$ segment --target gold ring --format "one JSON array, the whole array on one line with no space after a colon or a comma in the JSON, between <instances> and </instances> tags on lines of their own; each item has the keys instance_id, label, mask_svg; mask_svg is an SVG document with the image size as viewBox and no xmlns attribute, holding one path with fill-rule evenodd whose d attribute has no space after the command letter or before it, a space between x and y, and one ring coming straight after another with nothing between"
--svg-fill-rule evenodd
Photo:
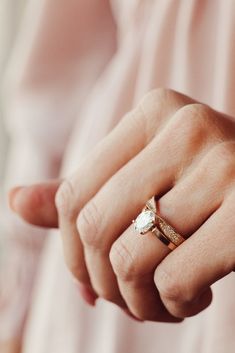
<instances>
[{"instance_id":1,"label":"gold ring","mask_svg":"<svg viewBox=\"0 0 235 353\"><path fill-rule=\"evenodd\" d=\"M174 250L178 246L184 242L185 240L174 228L161 217L158 215L156 205L155 198L153 197L147 201L145 206L142 211L133 222L136 231L140 234L144 234L150 231L160 240L166 245L167 245L169 249Z\"/></svg>"}]
</instances>

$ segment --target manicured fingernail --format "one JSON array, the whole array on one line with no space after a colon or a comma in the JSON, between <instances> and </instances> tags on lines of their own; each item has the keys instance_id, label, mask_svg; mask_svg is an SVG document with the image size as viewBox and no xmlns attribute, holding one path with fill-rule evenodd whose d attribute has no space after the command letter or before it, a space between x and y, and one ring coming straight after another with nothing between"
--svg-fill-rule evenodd
<instances>
[{"instance_id":1,"label":"manicured fingernail","mask_svg":"<svg viewBox=\"0 0 235 353\"><path fill-rule=\"evenodd\" d=\"M123 309L126 314L130 317L136 321L140 322L144 322L144 320L142 320L136 317L127 309Z\"/></svg>"},{"instance_id":2,"label":"manicured fingernail","mask_svg":"<svg viewBox=\"0 0 235 353\"><path fill-rule=\"evenodd\" d=\"M88 304L93 305L91 306L95 306L96 301L98 297L91 288L84 286L80 288L80 290L81 294Z\"/></svg>"},{"instance_id":3,"label":"manicured fingernail","mask_svg":"<svg viewBox=\"0 0 235 353\"><path fill-rule=\"evenodd\" d=\"M9 191L8 196L8 202L11 209L16 212L17 210L17 206L19 199L18 200L19 192L19 191L23 189L25 187L23 186L18 186L13 188Z\"/></svg>"},{"instance_id":4,"label":"manicured fingernail","mask_svg":"<svg viewBox=\"0 0 235 353\"><path fill-rule=\"evenodd\" d=\"M84 300L90 305L93 306L95 306L96 301L98 297L97 295L91 287L87 285L82 284L75 280L75 284L79 291L79 292Z\"/></svg>"}]
</instances>

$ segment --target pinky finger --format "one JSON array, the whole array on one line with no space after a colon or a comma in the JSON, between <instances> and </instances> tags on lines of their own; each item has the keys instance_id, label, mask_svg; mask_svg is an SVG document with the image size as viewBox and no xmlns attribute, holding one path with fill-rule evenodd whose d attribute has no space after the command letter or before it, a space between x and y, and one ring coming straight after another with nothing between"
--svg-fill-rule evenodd
<instances>
[{"instance_id":1,"label":"pinky finger","mask_svg":"<svg viewBox=\"0 0 235 353\"><path fill-rule=\"evenodd\" d=\"M232 272L235 266L235 237L234 231L235 227L234 214L234 207L226 201L192 236L164 259L160 265L156 268L154 279L162 300L169 312L176 317L183 317L192 316L198 313L210 305L212 298L210 287L213 283Z\"/></svg>"}]
</instances>

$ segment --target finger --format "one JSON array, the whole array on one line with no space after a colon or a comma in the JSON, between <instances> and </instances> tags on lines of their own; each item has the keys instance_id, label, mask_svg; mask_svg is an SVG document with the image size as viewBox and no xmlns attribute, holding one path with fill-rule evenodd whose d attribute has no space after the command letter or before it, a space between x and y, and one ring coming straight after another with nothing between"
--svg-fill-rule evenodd
<instances>
[{"instance_id":1,"label":"finger","mask_svg":"<svg viewBox=\"0 0 235 353\"><path fill-rule=\"evenodd\" d=\"M109 258L109 252L112 244L129 225L131 221L141 209L147 200L154 195L160 196L168 190L171 189L180 170L191 164L195 154L203 154L205 149L209 149L210 138L208 138L208 144L202 144L198 138L200 131L193 129L190 123L186 124L184 119L188 115L191 108L186 107L176 113L177 117L173 118L161 133L146 147L134 158L130 161L112 177L83 209L79 215L77 222L78 229L85 248L86 261L93 285L97 292L108 298L114 298L113 283L115 278ZM187 136L187 138L182 139L182 136Z\"/></svg>"},{"instance_id":2,"label":"finger","mask_svg":"<svg viewBox=\"0 0 235 353\"><path fill-rule=\"evenodd\" d=\"M232 142L219 143L209 150L192 171L180 179L178 183L168 192L159 199L157 203L158 213L176 229L181 234L187 237L198 229L209 217L213 212L217 210L223 201L229 185L233 184L233 178L231 178L232 169L234 168L234 162L235 144ZM228 158L223 158L226 153Z\"/></svg>"},{"instance_id":3,"label":"finger","mask_svg":"<svg viewBox=\"0 0 235 353\"><path fill-rule=\"evenodd\" d=\"M94 306L97 298L96 294L95 296L94 293L93 289L91 286L83 284L84 283L79 282L75 279L74 278L74 283L79 293L82 297L89 305Z\"/></svg>"},{"instance_id":4,"label":"finger","mask_svg":"<svg viewBox=\"0 0 235 353\"><path fill-rule=\"evenodd\" d=\"M227 159L221 161L219 168L218 160L221 160L221 148L225 148L225 144L219 144L208 153L198 164L196 168L184 177L167 193L158 201L158 212L174 226L181 234L189 236L195 230L217 209L222 202L228 186L229 172L230 166ZM155 269L163 259L170 251L163 243L157 244L159 241L155 236L149 233L144 236L137 237L132 227L122 234L112 246L110 255L113 268L117 276L119 285L122 295L131 311L138 317L148 319L158 317L156 310L159 306L153 304L157 299L153 281L153 273ZM208 298L204 297L205 301L210 299L210 294ZM213 172L217 169L217 173ZM148 297L148 301L144 300Z\"/></svg>"},{"instance_id":5,"label":"finger","mask_svg":"<svg viewBox=\"0 0 235 353\"><path fill-rule=\"evenodd\" d=\"M225 202L192 236L166 258L162 262L156 270L155 275L155 283L160 293L161 298L169 312L176 317L185 317L194 315L206 308L210 304L212 297L209 287L215 282L229 273L235 268L235 261L234 212L234 204L235 198L233 194L230 200Z\"/></svg>"},{"instance_id":6,"label":"finger","mask_svg":"<svg viewBox=\"0 0 235 353\"><path fill-rule=\"evenodd\" d=\"M46 227L58 227L58 218L57 211L55 205L55 195L61 183L61 180L54 180L44 183L38 184L22 187L16 187L10 190L9 195L9 204L13 211L17 213L25 220L29 223L37 226Z\"/></svg>"},{"instance_id":7,"label":"finger","mask_svg":"<svg viewBox=\"0 0 235 353\"><path fill-rule=\"evenodd\" d=\"M84 259L83 248L79 238L76 226L76 220L77 216L86 203L95 195L104 183L134 156L151 140L163 121L163 113L167 119L176 110L186 102L186 98L180 95L169 95L168 99L163 99L167 95L165 93L158 91L148 95L139 106L125 117L107 137L96 146L95 150L90 153L80 165L76 173L68 180L63 183L56 197L56 202L59 215L59 220L64 246L65 256L67 264L71 271L77 279L85 283L90 283L89 277ZM120 298L118 286L113 282L113 291ZM159 114L159 122L156 122L155 114ZM148 103L152 100L152 104Z\"/></svg>"},{"instance_id":8,"label":"finger","mask_svg":"<svg viewBox=\"0 0 235 353\"><path fill-rule=\"evenodd\" d=\"M178 322L180 321L167 312L164 306L154 283L154 271L156 267L161 261L170 251L167 246L162 243L153 233L149 232L143 235L138 235L135 231L133 226L131 225L113 244L109 255L112 266L117 278L119 287L122 295L130 311L138 318L144 320L163 322Z\"/></svg>"}]
</instances>

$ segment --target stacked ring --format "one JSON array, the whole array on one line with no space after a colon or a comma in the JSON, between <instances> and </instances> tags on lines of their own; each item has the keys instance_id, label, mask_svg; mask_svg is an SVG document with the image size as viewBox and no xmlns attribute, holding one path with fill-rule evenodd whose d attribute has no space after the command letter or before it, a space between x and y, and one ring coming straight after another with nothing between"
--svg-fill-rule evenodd
<instances>
[{"instance_id":1,"label":"stacked ring","mask_svg":"<svg viewBox=\"0 0 235 353\"><path fill-rule=\"evenodd\" d=\"M171 250L174 250L178 246L184 242L185 240L174 228L161 217L158 215L156 205L155 197L153 197L147 201L145 206L135 220L131 221L134 223L134 227L137 232L142 235L150 231Z\"/></svg>"}]
</instances>

